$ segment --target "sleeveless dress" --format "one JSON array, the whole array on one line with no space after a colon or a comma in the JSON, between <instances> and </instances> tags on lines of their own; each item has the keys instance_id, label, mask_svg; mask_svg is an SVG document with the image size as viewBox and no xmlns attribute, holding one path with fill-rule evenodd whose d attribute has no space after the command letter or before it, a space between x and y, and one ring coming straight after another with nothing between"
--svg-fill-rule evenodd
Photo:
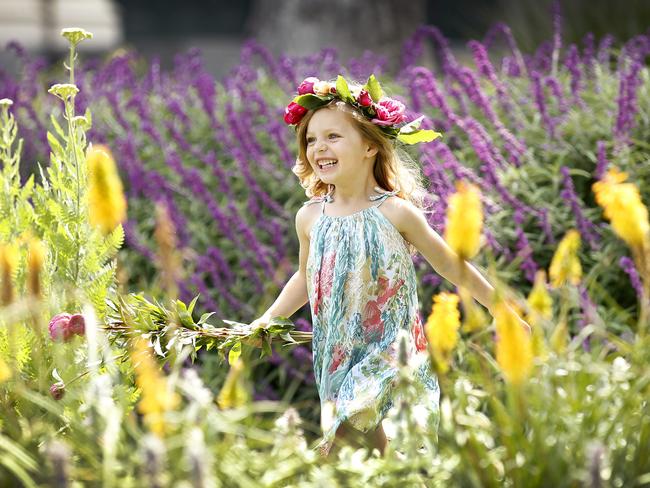
<instances>
[{"instance_id":1,"label":"sleeveless dress","mask_svg":"<svg viewBox=\"0 0 650 488\"><path fill-rule=\"evenodd\" d=\"M329 452L339 426L345 421L364 433L374 429L382 422L388 440L395 437L399 403L393 389L399 376L399 343L402 336L406 338L408 365L412 369L418 400L416 405L410 404L415 420L426 429L437 431L440 395L437 378L430 364L425 336L419 310L415 269L405 240L393 224L378 208L384 201L398 192L394 191L369 197L379 203L347 216L327 216L324 207L332 198L328 195L312 199L303 204L323 203L321 212L310 232L310 247L306 270L307 288L313 322L313 366L322 412L329 411L330 425L323 426L323 437L316 448L324 455Z\"/></svg>"}]
</instances>

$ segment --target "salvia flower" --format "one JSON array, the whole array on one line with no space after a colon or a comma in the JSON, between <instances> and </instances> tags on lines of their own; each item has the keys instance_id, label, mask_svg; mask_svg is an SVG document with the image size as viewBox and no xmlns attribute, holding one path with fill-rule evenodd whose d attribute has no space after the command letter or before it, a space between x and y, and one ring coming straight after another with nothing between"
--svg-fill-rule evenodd
<instances>
[{"instance_id":1,"label":"salvia flower","mask_svg":"<svg viewBox=\"0 0 650 488\"><path fill-rule=\"evenodd\" d=\"M496 358L504 376L510 384L520 384L528 377L533 363L533 355L531 337L520 323L514 310L508 306L504 301L496 303L493 310L498 338L496 345Z\"/></svg>"},{"instance_id":2,"label":"salvia flower","mask_svg":"<svg viewBox=\"0 0 650 488\"><path fill-rule=\"evenodd\" d=\"M95 146L91 145L88 150L86 157L89 174L88 200L89 206L89 219L91 224L100 228L103 233L107 234L114 230L117 226L126 219L126 211L127 205L123 190L122 183L118 174L115 162L108 147L100 145Z\"/></svg>"},{"instance_id":3,"label":"salvia flower","mask_svg":"<svg viewBox=\"0 0 650 488\"><path fill-rule=\"evenodd\" d=\"M477 186L460 181L456 187L457 191L448 198L447 219L445 230L445 240L461 259L471 259L478 253L483 222L483 216L480 192Z\"/></svg>"},{"instance_id":4,"label":"salvia flower","mask_svg":"<svg viewBox=\"0 0 650 488\"><path fill-rule=\"evenodd\" d=\"M619 266L625 271L628 276L633 287L638 297L643 297L643 285L640 277L633 260L626 256L622 256L619 261Z\"/></svg>"},{"instance_id":5,"label":"salvia flower","mask_svg":"<svg viewBox=\"0 0 650 488\"><path fill-rule=\"evenodd\" d=\"M451 359L451 355L458 341L459 336L458 331L460 327L460 313L458 308L459 296L453 293L443 292L433 297L433 304L432 311L425 325L425 334L431 349L432 358L435 363L437 369L443 373L449 369L449 364Z\"/></svg>"},{"instance_id":6,"label":"salvia flower","mask_svg":"<svg viewBox=\"0 0 650 488\"><path fill-rule=\"evenodd\" d=\"M643 249L648 242L650 229L650 224L648 220L648 211L641 200L638 188L633 183L623 183L627 178L627 174L615 168L610 168L603 179L593 184L592 188L595 194L596 203L604 209L604 216L611 221L613 231L630 246L637 249Z\"/></svg>"},{"instance_id":7,"label":"salvia flower","mask_svg":"<svg viewBox=\"0 0 650 488\"><path fill-rule=\"evenodd\" d=\"M569 283L576 285L581 281L582 270L578 255L581 240L580 235L576 229L570 229L558 245L550 264L549 275L551 280L552 286L557 287L563 286L564 284Z\"/></svg>"}]
</instances>

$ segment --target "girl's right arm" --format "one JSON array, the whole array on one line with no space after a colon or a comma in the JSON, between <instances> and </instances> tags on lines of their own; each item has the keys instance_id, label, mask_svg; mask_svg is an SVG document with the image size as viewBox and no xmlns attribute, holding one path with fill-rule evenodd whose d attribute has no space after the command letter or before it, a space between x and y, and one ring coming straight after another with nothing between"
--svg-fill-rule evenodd
<instances>
[{"instance_id":1,"label":"girl's right arm","mask_svg":"<svg viewBox=\"0 0 650 488\"><path fill-rule=\"evenodd\" d=\"M300 247L299 252L299 268L288 281L275 301L264 314L251 323L252 328L266 325L272 317L281 316L288 318L303 306L308 300L306 273L307 258L309 253L309 236L307 232L308 223L311 219L311 206L302 206L296 214L295 225Z\"/></svg>"}]
</instances>

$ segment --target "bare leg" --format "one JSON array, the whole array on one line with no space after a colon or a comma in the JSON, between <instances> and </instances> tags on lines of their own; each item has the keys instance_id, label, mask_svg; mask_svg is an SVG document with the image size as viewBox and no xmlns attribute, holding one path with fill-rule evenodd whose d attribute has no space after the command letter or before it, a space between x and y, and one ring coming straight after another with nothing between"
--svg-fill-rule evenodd
<instances>
[{"instance_id":1,"label":"bare leg","mask_svg":"<svg viewBox=\"0 0 650 488\"><path fill-rule=\"evenodd\" d=\"M379 450L381 456L383 456L388 442L381 422L376 429L364 433L355 428L348 422L343 422L337 430L333 446L331 452L338 452L343 445L349 445L356 449L363 447L371 450L375 448Z\"/></svg>"}]
</instances>

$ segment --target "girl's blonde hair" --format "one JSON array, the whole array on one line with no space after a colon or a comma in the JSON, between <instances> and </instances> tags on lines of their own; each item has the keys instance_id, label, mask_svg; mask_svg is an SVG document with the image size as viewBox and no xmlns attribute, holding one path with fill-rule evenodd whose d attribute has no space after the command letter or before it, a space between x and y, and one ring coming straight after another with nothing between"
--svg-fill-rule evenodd
<instances>
[{"instance_id":1,"label":"girl's blonde hair","mask_svg":"<svg viewBox=\"0 0 650 488\"><path fill-rule=\"evenodd\" d=\"M392 191L399 189L397 196L409 201L424 211L424 203L427 192L419 165L415 162L405 150L395 144L379 127L368 120L365 116L352 106L340 100L335 100L324 106L306 113L296 128L299 150L295 164L292 168L292 172L297 176L308 198L318 197L326 195L328 191L328 185L321 181L313 170L307 159L306 153L307 149L306 133L309 122L316 111L324 109L338 109L349 114L354 125L366 141L378 149L373 169L373 174L379 187L387 191ZM409 242L409 250L412 255L415 249ZM350 86L351 90L360 87Z\"/></svg>"}]
</instances>

